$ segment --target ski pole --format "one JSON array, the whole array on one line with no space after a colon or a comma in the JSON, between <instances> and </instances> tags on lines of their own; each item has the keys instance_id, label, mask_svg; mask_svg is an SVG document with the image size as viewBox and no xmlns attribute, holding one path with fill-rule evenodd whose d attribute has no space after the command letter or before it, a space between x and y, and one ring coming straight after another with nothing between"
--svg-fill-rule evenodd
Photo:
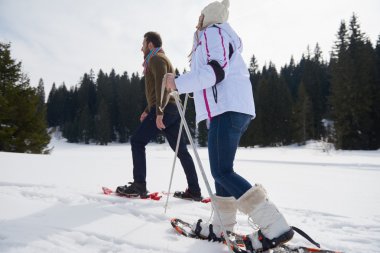
<instances>
[{"instance_id":1,"label":"ski pole","mask_svg":"<svg viewBox=\"0 0 380 253\"><path fill-rule=\"evenodd\" d=\"M222 227L223 234L225 235L226 239L225 239L230 252L233 253L233 249L231 247L230 241L229 241L227 232L221 218L219 210L216 207L215 203L215 198L213 194L209 183L202 164L198 153L191 135L183 112L180 105L179 99L179 95L178 91L173 91L169 94L174 97L177 107L185 128L186 133L189 139L191 145L193 149L198 165L200 170L207 189L208 193L210 197L212 206L217 216Z\"/></svg>"},{"instance_id":2,"label":"ski pole","mask_svg":"<svg viewBox=\"0 0 380 253\"><path fill-rule=\"evenodd\" d=\"M183 121L181 117L181 121L178 135L177 140L176 148L175 150L175 154L173 162L171 174L169 186L168 192L165 205L165 215L166 213L169 200L172 183L175 167L178 151L182 133L183 125ZM186 94L183 111L184 111L184 116L186 112L187 103L189 95L190 94Z\"/></svg>"}]
</instances>

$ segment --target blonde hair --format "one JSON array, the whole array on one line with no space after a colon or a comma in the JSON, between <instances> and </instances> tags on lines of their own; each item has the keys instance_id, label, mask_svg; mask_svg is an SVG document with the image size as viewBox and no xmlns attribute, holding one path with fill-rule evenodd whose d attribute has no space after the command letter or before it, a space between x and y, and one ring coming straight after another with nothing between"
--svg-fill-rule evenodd
<instances>
[{"instance_id":1,"label":"blonde hair","mask_svg":"<svg viewBox=\"0 0 380 253\"><path fill-rule=\"evenodd\" d=\"M190 63L191 61L193 52L194 52L199 43L199 31L203 30L204 29L203 26L204 16L202 13L199 18L198 23L196 27L197 29L194 34L193 39L193 45L190 54L188 55L189 61Z\"/></svg>"}]
</instances>

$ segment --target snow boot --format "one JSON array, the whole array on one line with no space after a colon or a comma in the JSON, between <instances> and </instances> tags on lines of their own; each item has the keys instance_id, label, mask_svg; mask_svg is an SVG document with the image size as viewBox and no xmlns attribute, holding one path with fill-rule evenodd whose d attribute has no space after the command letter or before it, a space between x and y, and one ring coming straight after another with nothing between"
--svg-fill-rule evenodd
<instances>
[{"instance_id":1,"label":"snow boot","mask_svg":"<svg viewBox=\"0 0 380 253\"><path fill-rule=\"evenodd\" d=\"M116 192L117 193L124 196L130 197L134 197L147 198L148 196L148 192L146 188L146 183L130 182L129 183L129 187L128 185L122 186L117 187Z\"/></svg>"},{"instance_id":2,"label":"snow boot","mask_svg":"<svg viewBox=\"0 0 380 253\"><path fill-rule=\"evenodd\" d=\"M220 217L224 226L227 231L233 231L236 223L236 218L237 208L236 199L233 197L226 197L214 196L213 200L215 207L219 211ZM222 226L215 209L214 211L212 221L211 223L207 222L205 223L200 219L192 225L192 230L201 238L210 240L215 241L222 241L221 237L223 232Z\"/></svg>"},{"instance_id":3,"label":"snow boot","mask_svg":"<svg viewBox=\"0 0 380 253\"><path fill-rule=\"evenodd\" d=\"M260 229L249 235L248 234L253 249L265 251L276 247L283 244L292 239L294 232L292 228L288 224L284 217L272 202L268 200L266 190L260 185L256 184L239 198L237 202L238 209L245 214L247 214Z\"/></svg>"},{"instance_id":4,"label":"snow boot","mask_svg":"<svg viewBox=\"0 0 380 253\"><path fill-rule=\"evenodd\" d=\"M191 200L199 202L200 201L203 199L200 192L195 192L191 191L188 189L185 190L187 191L175 191L174 195L172 196L174 197L187 200Z\"/></svg>"}]
</instances>

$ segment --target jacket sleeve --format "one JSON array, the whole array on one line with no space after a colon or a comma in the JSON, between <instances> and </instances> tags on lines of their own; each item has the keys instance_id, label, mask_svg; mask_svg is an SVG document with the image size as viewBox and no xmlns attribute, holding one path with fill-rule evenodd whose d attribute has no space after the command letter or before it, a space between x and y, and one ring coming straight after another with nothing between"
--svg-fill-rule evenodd
<instances>
[{"instance_id":1,"label":"jacket sleeve","mask_svg":"<svg viewBox=\"0 0 380 253\"><path fill-rule=\"evenodd\" d=\"M156 115L163 115L163 114L159 109L161 106L161 98L162 80L164 76L167 72L168 70L166 62L161 58L157 56L155 56L150 59L149 63L149 67L154 77L155 82L155 86L156 106Z\"/></svg>"},{"instance_id":2,"label":"jacket sleeve","mask_svg":"<svg viewBox=\"0 0 380 253\"><path fill-rule=\"evenodd\" d=\"M229 63L229 42L223 34L223 31L218 27L210 27L205 30L201 40L201 44L197 50L202 50L201 59L192 59L198 62L198 68L182 75L175 80L179 93L190 93L208 88L224 80L224 78L228 75ZM193 53L197 56L200 54Z\"/></svg>"}]
</instances>

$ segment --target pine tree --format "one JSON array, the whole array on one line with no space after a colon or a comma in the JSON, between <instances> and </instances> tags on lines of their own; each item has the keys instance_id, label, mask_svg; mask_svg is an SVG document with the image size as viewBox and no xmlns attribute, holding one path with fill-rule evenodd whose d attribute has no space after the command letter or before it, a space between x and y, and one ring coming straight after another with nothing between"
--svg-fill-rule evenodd
<instances>
[{"instance_id":1,"label":"pine tree","mask_svg":"<svg viewBox=\"0 0 380 253\"><path fill-rule=\"evenodd\" d=\"M61 86L59 86L53 100L54 101L54 105L55 111L54 110L56 122L56 126L58 126L62 128L66 121L65 117L66 105L66 99L68 95L69 92L68 91L65 83L63 82Z\"/></svg>"},{"instance_id":2,"label":"pine tree","mask_svg":"<svg viewBox=\"0 0 380 253\"><path fill-rule=\"evenodd\" d=\"M107 145L111 140L111 132L112 130L111 123L109 115L109 111L106 103L104 99L101 99L100 104L99 102L98 114L95 121L96 125L95 132L96 130L97 142L101 145Z\"/></svg>"},{"instance_id":3,"label":"pine tree","mask_svg":"<svg viewBox=\"0 0 380 253\"><path fill-rule=\"evenodd\" d=\"M67 138L69 142L82 142L89 144L95 137L95 133L94 120L97 109L96 98L96 88L94 82L93 72L91 69L90 74L85 74L81 79L79 87L73 87L68 91L64 82L56 91L54 85L49 95L48 102L48 115L50 115L49 120L52 116L55 121L49 121L49 124L53 124L55 126L59 126L63 133L63 137Z\"/></svg>"},{"instance_id":4,"label":"pine tree","mask_svg":"<svg viewBox=\"0 0 380 253\"><path fill-rule=\"evenodd\" d=\"M109 108L109 112L111 123L112 130L111 134L112 138L112 142L117 140L117 134L119 127L120 129L119 116L118 118L119 113L119 109L117 105L117 99L116 101L117 93L117 88L120 77L116 73L114 69L112 69L109 76L109 81L108 86L110 97L108 97L107 104Z\"/></svg>"},{"instance_id":5,"label":"pine tree","mask_svg":"<svg viewBox=\"0 0 380 253\"><path fill-rule=\"evenodd\" d=\"M43 117L47 124L46 115L46 111L45 96L44 83L42 77L39 81L39 83L36 90L37 96L39 97L39 101L37 109L38 112L42 114Z\"/></svg>"},{"instance_id":6,"label":"pine tree","mask_svg":"<svg viewBox=\"0 0 380 253\"><path fill-rule=\"evenodd\" d=\"M45 105L45 96L44 83L42 77L39 81L37 88L37 93L40 98L40 103L39 103L41 107Z\"/></svg>"},{"instance_id":7,"label":"pine tree","mask_svg":"<svg viewBox=\"0 0 380 253\"><path fill-rule=\"evenodd\" d=\"M261 76L261 72L259 71L259 67L257 63L256 57L253 55L251 58L250 66L248 70L250 75L250 80L255 103L256 103L257 88ZM248 127L246 131L241 138L240 142L240 146L246 147L255 145L257 131L256 126L255 119Z\"/></svg>"},{"instance_id":8,"label":"pine tree","mask_svg":"<svg viewBox=\"0 0 380 253\"><path fill-rule=\"evenodd\" d=\"M312 103L310 98L306 90L304 83L300 84L298 94L298 99L295 105L293 117L293 126L294 128L293 133L294 137L294 141L300 144L304 145L308 139L314 138L311 132L313 128L314 116L312 110Z\"/></svg>"},{"instance_id":9,"label":"pine tree","mask_svg":"<svg viewBox=\"0 0 380 253\"><path fill-rule=\"evenodd\" d=\"M259 81L261 74L260 70L259 72L259 67L255 56L253 55L251 59L250 66L248 70L250 75L250 79L252 87L253 94L255 97L255 93L256 94Z\"/></svg>"},{"instance_id":10,"label":"pine tree","mask_svg":"<svg viewBox=\"0 0 380 253\"><path fill-rule=\"evenodd\" d=\"M314 50L314 54L312 56L309 49L309 53L306 57L302 57L300 65L303 65L301 75L300 84L303 84L307 96L310 101L310 109L313 116L313 120L310 125L307 126L311 129L306 130L309 134L308 138L313 139L319 140L323 137L324 131L322 121L323 118L326 114L327 109L326 104L328 94L329 84L327 73L327 65L323 62L321 57L322 53L318 44L317 44ZM302 98L297 96L296 101Z\"/></svg>"},{"instance_id":11,"label":"pine tree","mask_svg":"<svg viewBox=\"0 0 380 253\"><path fill-rule=\"evenodd\" d=\"M208 144L208 132L206 122L206 120L202 120L198 125L197 130L197 141L199 146L202 147L206 147Z\"/></svg>"},{"instance_id":12,"label":"pine tree","mask_svg":"<svg viewBox=\"0 0 380 253\"><path fill-rule=\"evenodd\" d=\"M299 66L296 66L295 63L293 56L292 55L289 65L285 65L281 70L280 72L280 76L284 79L291 93L293 100L297 99L299 83L300 83L300 79L299 74L297 77L297 71L299 68Z\"/></svg>"},{"instance_id":13,"label":"pine tree","mask_svg":"<svg viewBox=\"0 0 380 253\"><path fill-rule=\"evenodd\" d=\"M251 76L256 74L258 71L259 66L258 65L255 55L252 55L250 62L249 69L248 69Z\"/></svg>"},{"instance_id":14,"label":"pine tree","mask_svg":"<svg viewBox=\"0 0 380 253\"><path fill-rule=\"evenodd\" d=\"M144 110L147 105L146 99L145 96L145 81L144 77L140 78L138 73L132 73L131 80L131 86L129 92L129 105L132 110L130 112L128 128L132 134L133 133L134 133L140 123L139 119L141 114Z\"/></svg>"},{"instance_id":15,"label":"pine tree","mask_svg":"<svg viewBox=\"0 0 380 253\"><path fill-rule=\"evenodd\" d=\"M334 123L336 135L336 147L344 149L373 149L372 138L373 140L373 128L375 124L373 110L376 103L374 95L375 85L375 56L373 48L369 40L365 38L365 34L361 32L356 16L354 14L350 21L349 33L348 34L343 22L338 33L338 39L334 55L336 57L331 60L332 78L332 87L331 102L334 119Z\"/></svg>"},{"instance_id":16,"label":"pine tree","mask_svg":"<svg viewBox=\"0 0 380 253\"><path fill-rule=\"evenodd\" d=\"M50 140L47 130L47 126L45 120L45 112L41 106L41 97L37 89L30 87L28 77L21 72L21 62L17 62L11 58L10 48L10 44L6 44L0 43L0 151L31 153L45 153L49 152L47 146Z\"/></svg>"},{"instance_id":17,"label":"pine tree","mask_svg":"<svg viewBox=\"0 0 380 253\"><path fill-rule=\"evenodd\" d=\"M117 103L119 114L118 122L119 122L118 130L119 134L119 141L120 143L124 143L128 141L129 135L131 134L128 129L128 121L130 120L128 117L128 109L129 111L128 104L128 91L130 88L131 82L129 76L127 72L124 72L120 79L117 95Z\"/></svg>"},{"instance_id":18,"label":"pine tree","mask_svg":"<svg viewBox=\"0 0 380 253\"><path fill-rule=\"evenodd\" d=\"M373 91L374 96L373 115L374 119L373 134L373 148L376 149L380 148L380 37L379 35L377 42L375 50L375 56L376 60L375 71L376 78L375 79Z\"/></svg>"},{"instance_id":19,"label":"pine tree","mask_svg":"<svg viewBox=\"0 0 380 253\"><path fill-rule=\"evenodd\" d=\"M72 87L65 97L64 102L64 112L65 114L63 118L64 118L63 128L61 129L65 138L67 138L68 142L75 143L79 142L80 140L81 135L79 127L79 124L77 119L78 115L77 111L78 107L78 88L76 87Z\"/></svg>"},{"instance_id":20,"label":"pine tree","mask_svg":"<svg viewBox=\"0 0 380 253\"><path fill-rule=\"evenodd\" d=\"M290 128L291 130L291 112L292 102L289 90L285 83L284 79L280 78L275 67L271 63L268 68L269 69L263 68L262 75L260 79L256 98L256 111L257 117L254 123L256 125L258 133L255 138L258 144L266 146L273 146L289 144L292 138Z\"/></svg>"},{"instance_id":21,"label":"pine tree","mask_svg":"<svg viewBox=\"0 0 380 253\"><path fill-rule=\"evenodd\" d=\"M349 93L348 88L351 84L350 73L352 69L348 55L348 48L349 44L348 37L348 31L346 27L346 23L342 20L337 36L337 41L336 41L332 57L330 61L330 66L332 78L331 81L332 83L330 101L335 131L335 146L341 149L344 145L343 141L346 135L348 135L350 127L346 122L349 117L350 108L349 97L347 94ZM353 120L349 120L350 123Z\"/></svg>"},{"instance_id":22,"label":"pine tree","mask_svg":"<svg viewBox=\"0 0 380 253\"><path fill-rule=\"evenodd\" d=\"M48 97L47 106L47 118L48 126L50 127L57 126L56 111L56 104L54 100L56 92L57 92L56 84L54 82Z\"/></svg>"}]
</instances>

